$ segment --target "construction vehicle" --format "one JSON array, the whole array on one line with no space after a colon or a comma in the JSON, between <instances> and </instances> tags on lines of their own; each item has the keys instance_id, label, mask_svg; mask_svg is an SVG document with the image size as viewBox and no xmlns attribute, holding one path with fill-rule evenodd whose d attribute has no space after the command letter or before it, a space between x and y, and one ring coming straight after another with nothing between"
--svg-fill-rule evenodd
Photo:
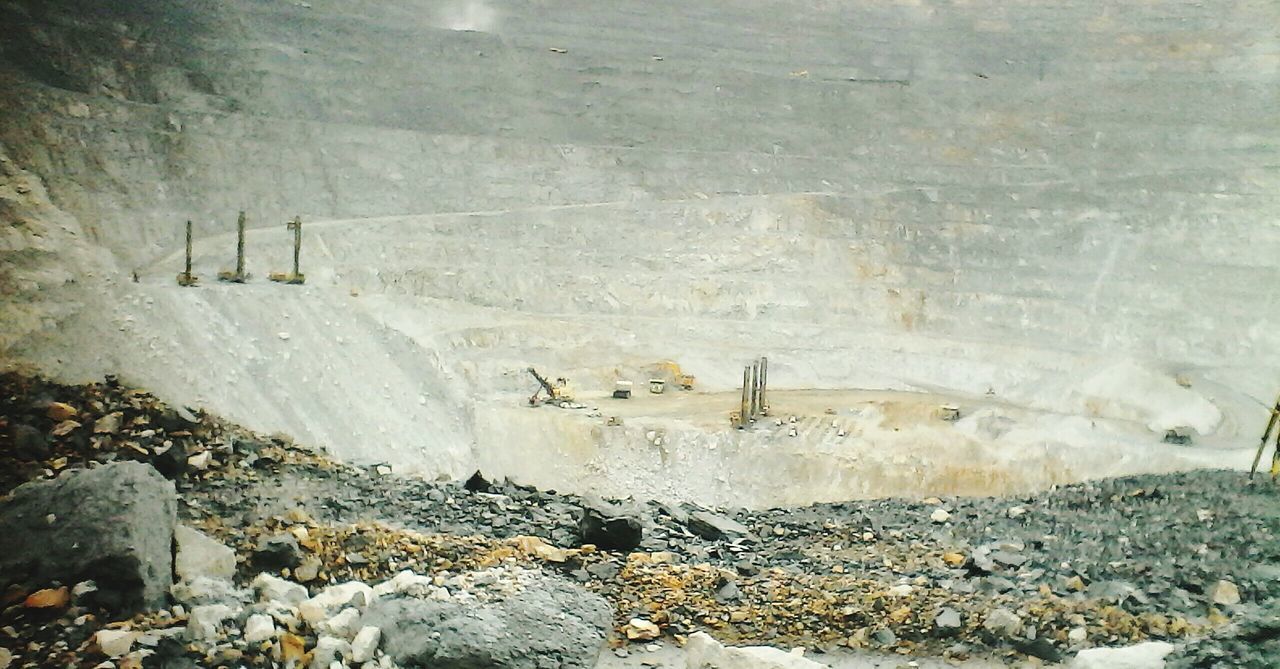
<instances>
[{"instance_id":1,"label":"construction vehicle","mask_svg":"<svg viewBox=\"0 0 1280 669\"><path fill-rule=\"evenodd\" d=\"M613 392L612 397L616 399L629 399L632 394L633 383L629 381L620 380L615 382L615 389Z\"/></svg>"},{"instance_id":2,"label":"construction vehicle","mask_svg":"<svg viewBox=\"0 0 1280 669\"><path fill-rule=\"evenodd\" d=\"M534 368L530 367L526 370L535 378L539 385L528 401L530 406L538 406L542 404L550 404L562 407L572 406L573 402L572 394L568 384L568 380L562 377L558 378L554 385L541 375ZM539 396L545 391L547 397L544 399Z\"/></svg>"},{"instance_id":3,"label":"construction vehicle","mask_svg":"<svg viewBox=\"0 0 1280 669\"><path fill-rule=\"evenodd\" d=\"M695 382L695 377L692 375L682 373L677 375L676 380L677 385L682 389L688 391L692 390Z\"/></svg>"}]
</instances>

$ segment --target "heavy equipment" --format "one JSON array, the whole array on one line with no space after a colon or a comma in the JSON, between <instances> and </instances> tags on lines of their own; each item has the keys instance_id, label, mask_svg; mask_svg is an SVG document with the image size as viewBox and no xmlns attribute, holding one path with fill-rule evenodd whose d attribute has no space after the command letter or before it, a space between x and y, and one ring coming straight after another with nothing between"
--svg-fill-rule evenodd
<instances>
[{"instance_id":1,"label":"heavy equipment","mask_svg":"<svg viewBox=\"0 0 1280 669\"><path fill-rule=\"evenodd\" d=\"M572 405L573 401L572 395L568 385L568 380L562 377L558 378L554 385L536 371L532 366L526 370L535 378L539 385L528 401L530 406L538 406L542 404L550 404L562 407ZM544 392L548 396L544 399L539 396Z\"/></svg>"}]
</instances>

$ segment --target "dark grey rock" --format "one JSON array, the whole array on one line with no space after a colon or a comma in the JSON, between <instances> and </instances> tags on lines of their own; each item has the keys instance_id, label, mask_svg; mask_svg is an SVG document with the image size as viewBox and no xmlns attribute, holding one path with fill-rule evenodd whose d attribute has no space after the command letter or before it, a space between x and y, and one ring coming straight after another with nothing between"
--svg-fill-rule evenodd
<instances>
[{"instance_id":1,"label":"dark grey rock","mask_svg":"<svg viewBox=\"0 0 1280 669\"><path fill-rule=\"evenodd\" d=\"M295 537L290 534L282 533L261 539L253 553L254 564L263 569L273 569L294 568L300 564L303 557L301 549Z\"/></svg>"},{"instance_id":2,"label":"dark grey rock","mask_svg":"<svg viewBox=\"0 0 1280 669\"><path fill-rule=\"evenodd\" d=\"M172 552L174 527L176 520L176 494L174 485L145 463L119 462L92 469L67 472L54 481L29 483L15 489L10 499L0 503L0 586L19 584L30 587L44 587L54 580L67 585L90 579L97 583L96 602L108 608L125 614L164 606L173 575Z\"/></svg>"},{"instance_id":3,"label":"dark grey rock","mask_svg":"<svg viewBox=\"0 0 1280 669\"><path fill-rule=\"evenodd\" d=\"M581 544L593 544L603 550L614 550L627 551L635 549L643 540L643 523L639 517L611 505L603 504L592 504L584 507L579 523L579 538Z\"/></svg>"},{"instance_id":4,"label":"dark grey rock","mask_svg":"<svg viewBox=\"0 0 1280 669\"><path fill-rule=\"evenodd\" d=\"M610 606L604 599L564 580L548 578L538 586L494 602L479 604L400 597L379 599L369 607L361 623L382 629L382 649L401 667L430 667L434 669L582 669L594 667L603 645L610 620Z\"/></svg>"},{"instance_id":5,"label":"dark grey rock","mask_svg":"<svg viewBox=\"0 0 1280 669\"><path fill-rule=\"evenodd\" d=\"M15 450L19 457L37 460L47 458L50 454L50 449L46 436L40 430L28 425L17 425L14 429L13 435Z\"/></svg>"},{"instance_id":6,"label":"dark grey rock","mask_svg":"<svg viewBox=\"0 0 1280 669\"><path fill-rule=\"evenodd\" d=\"M714 541L745 536L749 535L749 529L728 517L707 511L695 511L689 515L688 529L695 534L705 539Z\"/></svg>"}]
</instances>

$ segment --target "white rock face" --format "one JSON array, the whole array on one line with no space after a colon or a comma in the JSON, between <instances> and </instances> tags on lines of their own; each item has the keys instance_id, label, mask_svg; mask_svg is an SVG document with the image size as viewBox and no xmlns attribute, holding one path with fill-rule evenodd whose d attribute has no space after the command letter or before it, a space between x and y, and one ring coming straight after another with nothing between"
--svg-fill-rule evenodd
<instances>
[{"instance_id":1,"label":"white rock face","mask_svg":"<svg viewBox=\"0 0 1280 669\"><path fill-rule=\"evenodd\" d=\"M244 637L247 642L252 643L258 643L273 638L276 632L274 622L271 616L264 614L256 614L249 617L246 623L244 631Z\"/></svg>"},{"instance_id":2,"label":"white rock face","mask_svg":"<svg viewBox=\"0 0 1280 669\"><path fill-rule=\"evenodd\" d=\"M174 537L177 550L175 558L175 571L180 580L192 580L199 577L230 579L234 576L236 564L235 554L232 549L196 530L182 525L176 525L174 533Z\"/></svg>"},{"instance_id":3,"label":"white rock face","mask_svg":"<svg viewBox=\"0 0 1280 669\"><path fill-rule=\"evenodd\" d=\"M822 669L828 666L803 657L799 650L788 652L775 648L759 646L753 647L725 647L705 633L699 632L690 636L685 648L686 669Z\"/></svg>"},{"instance_id":4,"label":"white rock face","mask_svg":"<svg viewBox=\"0 0 1280 669\"><path fill-rule=\"evenodd\" d=\"M379 628L371 626L365 626L357 633L351 645L351 662L362 663L371 661L381 640L381 632Z\"/></svg>"},{"instance_id":5,"label":"white rock face","mask_svg":"<svg viewBox=\"0 0 1280 669\"><path fill-rule=\"evenodd\" d=\"M1164 642L1148 642L1133 646L1121 648L1099 648L1083 650L1074 658L1069 666L1073 669L1163 669L1165 665L1164 657L1174 650L1174 645Z\"/></svg>"},{"instance_id":6,"label":"white rock face","mask_svg":"<svg viewBox=\"0 0 1280 669\"><path fill-rule=\"evenodd\" d=\"M274 576L268 573L262 573L257 576L252 583L252 587L258 593L259 601L268 601L279 602L290 605L297 605L308 598L308 592L305 587L287 580Z\"/></svg>"}]
</instances>

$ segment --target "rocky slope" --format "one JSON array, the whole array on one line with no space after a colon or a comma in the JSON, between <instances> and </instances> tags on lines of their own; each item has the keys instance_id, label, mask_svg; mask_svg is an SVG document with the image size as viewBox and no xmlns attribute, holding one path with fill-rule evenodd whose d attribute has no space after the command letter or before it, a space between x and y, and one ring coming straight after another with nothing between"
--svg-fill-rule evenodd
<instances>
[{"instance_id":1,"label":"rocky slope","mask_svg":"<svg viewBox=\"0 0 1280 669\"><path fill-rule=\"evenodd\" d=\"M868 648L926 657L1032 656L1055 661L1083 649L1157 639L1179 643L1213 635L1186 648L1174 666L1240 666L1266 667L1276 659L1277 627L1269 616L1280 594L1273 565L1280 559L1280 490L1270 481L1247 482L1238 472L1205 472L1108 480L1021 497L872 501L753 512L585 499L475 478L463 484L438 484L342 465L276 436L255 435L217 418L163 405L148 394L110 382L75 388L8 373L0 378L4 488L115 460L142 460L171 476L179 489L179 519L235 549L227 574L243 587L265 570L298 580L314 594L348 580L379 584L406 570L437 579L438 586L484 569L536 569L605 597L612 611L615 647L660 636L679 642L701 629L727 641L752 641L832 652ZM32 608L29 594L56 582L25 582L10 587L0 620L14 631L15 666L95 665L102 659L87 641L109 618L88 603ZM188 650L166 645L163 657L211 661L231 650L251 665L283 652L277 645L246 646L234 637ZM105 628L144 631L192 623L180 607ZM313 653L318 638L302 632L298 642Z\"/></svg>"}]
</instances>

